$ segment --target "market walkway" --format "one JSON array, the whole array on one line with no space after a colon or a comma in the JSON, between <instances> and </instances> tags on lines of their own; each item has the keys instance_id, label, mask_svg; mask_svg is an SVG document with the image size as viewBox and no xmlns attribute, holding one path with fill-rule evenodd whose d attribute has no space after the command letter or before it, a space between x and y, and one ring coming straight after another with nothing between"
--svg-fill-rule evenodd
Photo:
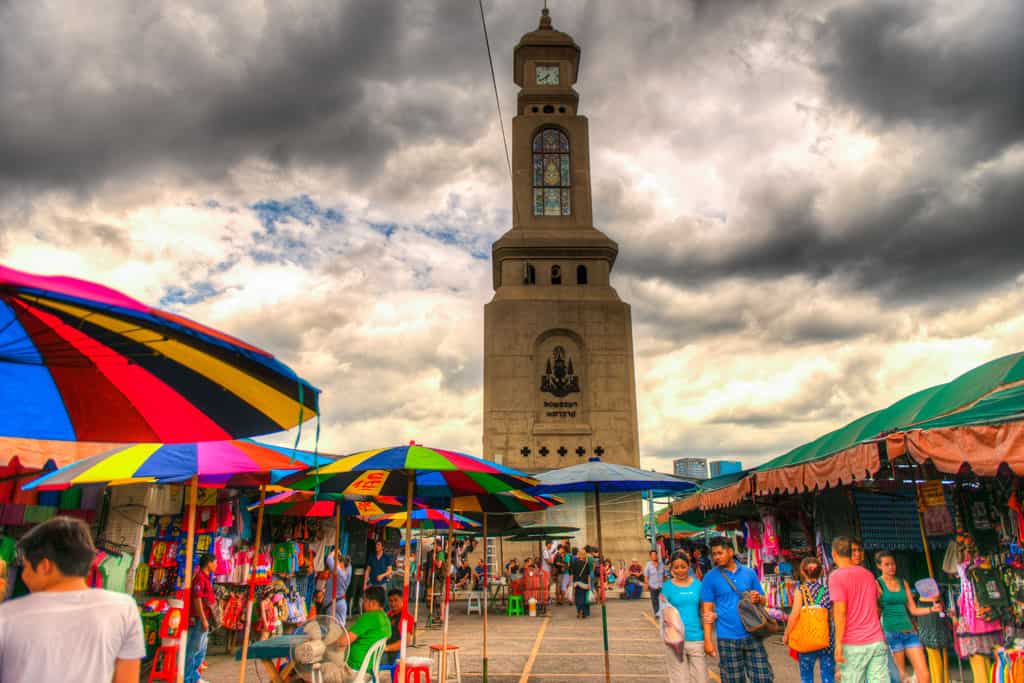
<instances>
[{"instance_id":1,"label":"market walkway","mask_svg":"<svg viewBox=\"0 0 1024 683\"><path fill-rule=\"evenodd\" d=\"M594 607L590 620L578 621L572 606L554 607L551 618L510 617L493 614L489 617L489 682L494 683L574 683L603 681L603 661L599 608ZM612 680L619 683L667 680L663 649L647 600L629 601L613 599L608 604ZM454 607L449 641L460 646L464 682L475 683L481 681L481 655L482 641L481 618L464 614L464 604L458 603ZM788 657L779 637L769 638L767 644L777 683L799 683L797 664ZM233 657L211 654L206 679L214 683L232 683L238 680L238 666ZM441 640L440 628L418 631L418 645L412 649L415 655L428 656L428 646ZM253 683L269 680L265 669L250 664L247 680ZM952 677L958 678L955 664ZM717 674L711 680L717 683Z\"/></svg>"}]
</instances>

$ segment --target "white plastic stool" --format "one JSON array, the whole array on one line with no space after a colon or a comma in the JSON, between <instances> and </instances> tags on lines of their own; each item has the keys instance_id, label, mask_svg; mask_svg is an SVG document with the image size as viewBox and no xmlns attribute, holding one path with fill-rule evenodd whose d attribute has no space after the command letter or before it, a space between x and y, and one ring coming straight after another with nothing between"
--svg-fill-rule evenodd
<instances>
[{"instance_id":1,"label":"white plastic stool","mask_svg":"<svg viewBox=\"0 0 1024 683\"><path fill-rule=\"evenodd\" d=\"M471 592L468 597L467 606L467 615L471 614L475 611L478 615L482 614L481 597L479 592Z\"/></svg>"},{"instance_id":2,"label":"white plastic stool","mask_svg":"<svg viewBox=\"0 0 1024 683\"><path fill-rule=\"evenodd\" d=\"M441 681L441 658L446 654L454 658L455 679L457 683L462 683L461 674L461 669L459 655L459 647L451 644L447 645L447 653L443 653L441 644L430 646L431 655L436 658L435 670L437 671L437 683L447 683L450 677L452 670L452 666L446 666L445 680Z\"/></svg>"}]
</instances>

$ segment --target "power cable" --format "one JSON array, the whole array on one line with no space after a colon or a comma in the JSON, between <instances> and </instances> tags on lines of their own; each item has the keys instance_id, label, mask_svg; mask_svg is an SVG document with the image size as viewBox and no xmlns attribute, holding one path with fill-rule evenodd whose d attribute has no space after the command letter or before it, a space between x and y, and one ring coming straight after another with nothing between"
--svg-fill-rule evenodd
<instances>
[{"instance_id":1,"label":"power cable","mask_svg":"<svg viewBox=\"0 0 1024 683\"><path fill-rule=\"evenodd\" d=\"M492 55L486 23L482 0L478 0L478 2L489 63L495 97L500 129L502 135L507 165L510 176L510 182L512 182L514 191L514 176L511 164L506 132L504 126L498 89Z\"/></svg>"}]
</instances>

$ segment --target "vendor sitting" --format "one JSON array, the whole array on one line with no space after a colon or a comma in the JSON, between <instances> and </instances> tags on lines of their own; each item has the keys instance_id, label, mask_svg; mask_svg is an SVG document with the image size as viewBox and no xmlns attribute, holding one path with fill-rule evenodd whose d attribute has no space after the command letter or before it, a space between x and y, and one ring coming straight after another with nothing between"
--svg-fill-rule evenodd
<instances>
[{"instance_id":1,"label":"vendor sitting","mask_svg":"<svg viewBox=\"0 0 1024 683\"><path fill-rule=\"evenodd\" d=\"M623 597L627 599L639 599L642 594L644 582L643 568L637 559L633 558L628 568L624 589Z\"/></svg>"},{"instance_id":2,"label":"vendor sitting","mask_svg":"<svg viewBox=\"0 0 1024 683\"><path fill-rule=\"evenodd\" d=\"M486 571L486 567L484 559L480 558L474 569L475 590L484 590L484 578Z\"/></svg>"},{"instance_id":3,"label":"vendor sitting","mask_svg":"<svg viewBox=\"0 0 1024 683\"><path fill-rule=\"evenodd\" d=\"M401 621L403 609L402 591L395 589L388 592L388 608L387 615L390 622L391 632L384 650L384 663L391 664L397 661L400 655L401 643ZM408 628L411 634L415 627L415 625L410 618ZM408 643L410 634L406 634Z\"/></svg>"},{"instance_id":4,"label":"vendor sitting","mask_svg":"<svg viewBox=\"0 0 1024 683\"><path fill-rule=\"evenodd\" d=\"M365 590L363 598L363 612L355 622L350 625L347 635L350 645L347 663L350 669L345 680L350 680L361 667L366 655L378 641L389 638L391 634L391 625L387 615L384 611L385 599L385 593L383 588L379 586L370 586Z\"/></svg>"}]
</instances>

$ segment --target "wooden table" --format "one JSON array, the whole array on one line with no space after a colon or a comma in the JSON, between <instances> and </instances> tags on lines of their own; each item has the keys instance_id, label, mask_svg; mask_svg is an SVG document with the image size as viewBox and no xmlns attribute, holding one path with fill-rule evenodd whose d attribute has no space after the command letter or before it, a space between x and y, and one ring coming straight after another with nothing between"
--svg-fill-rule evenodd
<instances>
[{"instance_id":1,"label":"wooden table","mask_svg":"<svg viewBox=\"0 0 1024 683\"><path fill-rule=\"evenodd\" d=\"M285 635L273 637L266 640L253 642L248 648L248 659L253 660L259 660L264 666L274 683L285 683L294 669L294 663L290 660L292 644L296 642L301 643L308 639L306 635ZM288 659L288 663L279 670L274 664L274 660ZM241 661L241 648L236 654L236 661Z\"/></svg>"}]
</instances>

